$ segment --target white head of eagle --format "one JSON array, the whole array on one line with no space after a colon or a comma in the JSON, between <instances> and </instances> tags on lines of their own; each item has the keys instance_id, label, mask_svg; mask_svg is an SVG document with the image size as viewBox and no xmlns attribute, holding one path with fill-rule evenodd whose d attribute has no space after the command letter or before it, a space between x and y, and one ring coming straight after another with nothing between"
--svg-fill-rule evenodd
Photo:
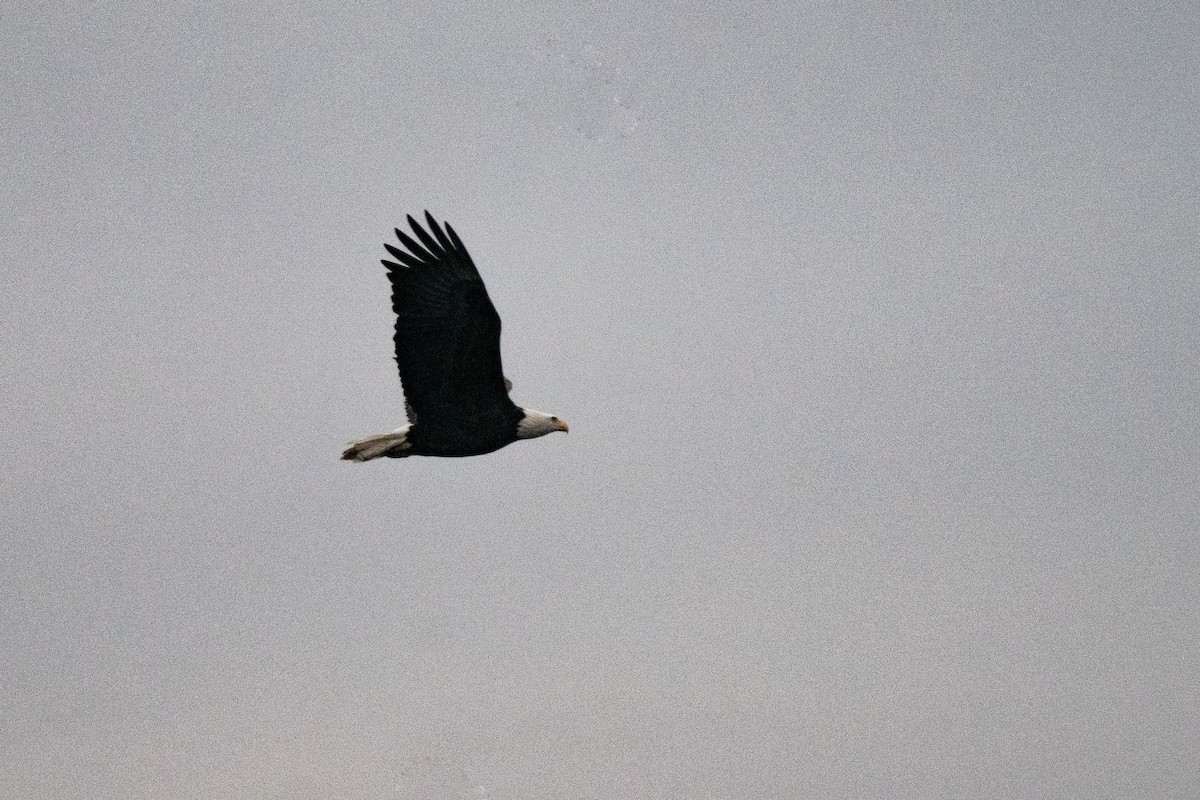
<instances>
[{"instance_id":1,"label":"white head of eagle","mask_svg":"<svg viewBox=\"0 0 1200 800\"><path fill-rule=\"evenodd\" d=\"M509 398L510 382L504 377L500 354L501 321L471 258L454 229L448 223L441 227L427 210L428 231L408 215L415 240L397 228L395 232L404 250L387 243L383 246L395 261L383 260L392 289L392 306L396 316L394 344L409 424L390 432L352 441L342 454L344 460L365 461L380 457L400 458L416 455L453 457L479 455L495 451L517 440L535 438L557 431L568 432L567 423L552 414L519 407Z\"/></svg>"},{"instance_id":2,"label":"white head of eagle","mask_svg":"<svg viewBox=\"0 0 1200 800\"><path fill-rule=\"evenodd\" d=\"M522 409L524 416L517 422L517 437L521 439L536 438L557 431L568 432L568 424L557 417L544 412L530 409Z\"/></svg>"}]
</instances>

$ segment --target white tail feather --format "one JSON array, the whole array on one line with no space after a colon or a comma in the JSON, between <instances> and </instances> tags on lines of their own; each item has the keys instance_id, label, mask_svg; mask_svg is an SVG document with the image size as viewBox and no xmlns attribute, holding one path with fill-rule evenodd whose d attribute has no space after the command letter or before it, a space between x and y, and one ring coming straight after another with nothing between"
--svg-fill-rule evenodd
<instances>
[{"instance_id":1,"label":"white tail feather","mask_svg":"<svg viewBox=\"0 0 1200 800\"><path fill-rule=\"evenodd\" d=\"M405 426L390 433L378 434L350 442L348 447L342 452L341 459L362 462L385 456L394 457L403 457L409 455L408 451L411 447L406 438L409 426Z\"/></svg>"}]
</instances>

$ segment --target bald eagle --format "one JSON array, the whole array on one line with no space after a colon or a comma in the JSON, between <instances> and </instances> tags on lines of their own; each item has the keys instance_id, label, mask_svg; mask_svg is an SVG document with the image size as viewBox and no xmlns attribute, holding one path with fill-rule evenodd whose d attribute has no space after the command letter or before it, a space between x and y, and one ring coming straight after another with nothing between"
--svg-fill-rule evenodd
<instances>
[{"instance_id":1,"label":"bald eagle","mask_svg":"<svg viewBox=\"0 0 1200 800\"><path fill-rule=\"evenodd\" d=\"M427 232L410 214L407 219L419 243L397 228L394 232L407 251L385 243L384 247L396 261L383 260L392 288L392 304L396 317L394 344L409 423L394 431L350 442L340 458L360 462L382 457L401 458L415 455L457 457L490 453L518 440L539 437L555 431L568 432L567 422L544 412L517 407L508 396L512 385L503 374L500 350L501 322L473 261L453 228L446 222L444 231L426 210Z\"/></svg>"}]
</instances>

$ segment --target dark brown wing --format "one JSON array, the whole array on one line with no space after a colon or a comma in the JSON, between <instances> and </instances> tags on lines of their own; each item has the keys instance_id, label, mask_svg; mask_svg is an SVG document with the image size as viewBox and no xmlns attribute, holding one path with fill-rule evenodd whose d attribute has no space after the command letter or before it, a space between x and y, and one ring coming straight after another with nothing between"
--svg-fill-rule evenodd
<instances>
[{"instance_id":1,"label":"dark brown wing","mask_svg":"<svg viewBox=\"0 0 1200 800\"><path fill-rule=\"evenodd\" d=\"M472 259L452 227L446 223L444 231L427 211L428 233L411 216L407 218L417 240L396 229L396 235L405 249L384 245L396 262L384 260L393 289L392 300L397 319L395 333L396 358L409 412L423 425L444 426L467 417L510 410L513 406L507 395L501 362L500 347L501 322Z\"/></svg>"}]
</instances>

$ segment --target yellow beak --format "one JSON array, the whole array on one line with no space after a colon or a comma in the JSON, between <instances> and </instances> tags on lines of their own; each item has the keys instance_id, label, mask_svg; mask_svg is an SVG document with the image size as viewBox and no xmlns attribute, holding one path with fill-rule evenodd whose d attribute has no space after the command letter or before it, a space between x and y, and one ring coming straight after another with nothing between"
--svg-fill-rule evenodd
<instances>
[{"instance_id":1,"label":"yellow beak","mask_svg":"<svg viewBox=\"0 0 1200 800\"><path fill-rule=\"evenodd\" d=\"M557 429L565 432L569 432L569 428L567 422L562 420L558 420L556 424Z\"/></svg>"}]
</instances>

